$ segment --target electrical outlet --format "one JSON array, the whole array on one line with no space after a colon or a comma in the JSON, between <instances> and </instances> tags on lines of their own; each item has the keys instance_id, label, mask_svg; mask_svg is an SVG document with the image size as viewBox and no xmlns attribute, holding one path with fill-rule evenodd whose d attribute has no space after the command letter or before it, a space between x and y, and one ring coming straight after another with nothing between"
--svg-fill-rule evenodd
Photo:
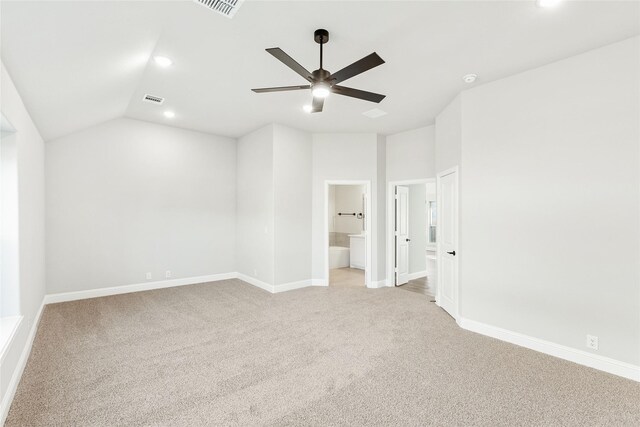
<instances>
[{"instance_id":1,"label":"electrical outlet","mask_svg":"<svg viewBox=\"0 0 640 427\"><path fill-rule=\"evenodd\" d=\"M254 276L256 279L258 274L257 273L257 269L254 269Z\"/></svg>"},{"instance_id":2,"label":"electrical outlet","mask_svg":"<svg viewBox=\"0 0 640 427\"><path fill-rule=\"evenodd\" d=\"M599 345L597 336L587 335L587 339L586 343L587 347L591 349L598 350L598 345Z\"/></svg>"},{"instance_id":3,"label":"electrical outlet","mask_svg":"<svg viewBox=\"0 0 640 427\"><path fill-rule=\"evenodd\" d=\"M146 274L146 278L147 280L151 280L152 278L152 274L151 272L147 272Z\"/></svg>"},{"instance_id":4,"label":"electrical outlet","mask_svg":"<svg viewBox=\"0 0 640 427\"><path fill-rule=\"evenodd\" d=\"M165 274L166 279L167 278L171 278L172 276L172 274L170 270L167 270Z\"/></svg>"}]
</instances>

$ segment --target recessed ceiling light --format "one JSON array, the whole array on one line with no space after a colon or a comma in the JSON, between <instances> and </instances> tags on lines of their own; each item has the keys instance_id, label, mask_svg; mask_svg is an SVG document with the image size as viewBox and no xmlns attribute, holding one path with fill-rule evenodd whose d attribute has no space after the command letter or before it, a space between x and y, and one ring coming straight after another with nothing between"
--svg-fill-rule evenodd
<instances>
[{"instance_id":1,"label":"recessed ceiling light","mask_svg":"<svg viewBox=\"0 0 640 427\"><path fill-rule=\"evenodd\" d=\"M463 77L463 81L466 83L472 83L477 79L477 75L475 74L468 74L464 76Z\"/></svg>"},{"instance_id":2,"label":"recessed ceiling light","mask_svg":"<svg viewBox=\"0 0 640 427\"><path fill-rule=\"evenodd\" d=\"M326 98L329 95L330 91L330 85L324 82L319 82L315 84L314 84L313 88L312 93L314 97L322 98Z\"/></svg>"},{"instance_id":3,"label":"recessed ceiling light","mask_svg":"<svg viewBox=\"0 0 640 427\"><path fill-rule=\"evenodd\" d=\"M312 106L308 104L306 105L304 105L303 108L304 112L309 113L311 113L312 109Z\"/></svg>"},{"instance_id":4,"label":"recessed ceiling light","mask_svg":"<svg viewBox=\"0 0 640 427\"><path fill-rule=\"evenodd\" d=\"M561 1L562 0L537 0L536 2L538 7L545 8L552 8L557 6Z\"/></svg>"},{"instance_id":5,"label":"recessed ceiling light","mask_svg":"<svg viewBox=\"0 0 640 427\"><path fill-rule=\"evenodd\" d=\"M155 56L154 59L155 63L160 66L163 67L167 67L173 64L172 60L166 57L162 56Z\"/></svg>"},{"instance_id":6,"label":"recessed ceiling light","mask_svg":"<svg viewBox=\"0 0 640 427\"><path fill-rule=\"evenodd\" d=\"M175 117L175 113L171 111L166 111L163 113L166 118L173 118Z\"/></svg>"}]
</instances>

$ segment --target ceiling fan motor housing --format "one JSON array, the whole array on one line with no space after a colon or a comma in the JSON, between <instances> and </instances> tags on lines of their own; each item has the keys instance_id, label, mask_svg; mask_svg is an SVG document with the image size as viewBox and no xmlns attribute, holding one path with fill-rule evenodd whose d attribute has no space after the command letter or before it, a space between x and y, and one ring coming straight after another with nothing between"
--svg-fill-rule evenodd
<instances>
[{"instance_id":1,"label":"ceiling fan motor housing","mask_svg":"<svg viewBox=\"0 0 640 427\"><path fill-rule=\"evenodd\" d=\"M324 69L319 69L312 72L313 78L315 82L328 80L327 79L330 77L331 73L330 72Z\"/></svg>"}]
</instances>

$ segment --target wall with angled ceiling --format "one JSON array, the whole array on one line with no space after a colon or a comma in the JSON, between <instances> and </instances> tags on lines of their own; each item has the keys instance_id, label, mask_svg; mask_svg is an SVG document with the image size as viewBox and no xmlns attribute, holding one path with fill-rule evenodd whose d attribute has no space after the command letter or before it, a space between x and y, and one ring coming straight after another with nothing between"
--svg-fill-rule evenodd
<instances>
[{"instance_id":1,"label":"wall with angled ceiling","mask_svg":"<svg viewBox=\"0 0 640 427\"><path fill-rule=\"evenodd\" d=\"M480 331L526 342L543 347L566 357L640 379L640 197L640 38L635 37L462 92L436 120L438 171L460 164L460 297L461 323ZM586 334L599 336L599 350L586 347Z\"/></svg>"},{"instance_id":2,"label":"wall with angled ceiling","mask_svg":"<svg viewBox=\"0 0 640 427\"><path fill-rule=\"evenodd\" d=\"M119 118L46 143L47 205L47 292L52 293L71 292L165 280L204 276L235 271L236 206L236 143L234 139L124 118Z\"/></svg>"}]
</instances>

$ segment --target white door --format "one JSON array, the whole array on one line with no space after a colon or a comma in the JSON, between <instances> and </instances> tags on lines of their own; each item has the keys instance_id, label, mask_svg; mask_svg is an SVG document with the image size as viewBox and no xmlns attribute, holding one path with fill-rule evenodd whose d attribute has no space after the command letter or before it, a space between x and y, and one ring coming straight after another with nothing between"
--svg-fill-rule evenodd
<instances>
[{"instance_id":1,"label":"white door","mask_svg":"<svg viewBox=\"0 0 640 427\"><path fill-rule=\"evenodd\" d=\"M457 251L458 235L458 177L457 168L438 175L437 201L438 215L437 246L438 265L438 277L437 304L457 319L458 295L458 255Z\"/></svg>"},{"instance_id":2,"label":"white door","mask_svg":"<svg viewBox=\"0 0 640 427\"><path fill-rule=\"evenodd\" d=\"M409 255L409 235L408 231L409 217L408 219L409 212L408 187L396 186L396 207L395 238L396 242L395 253L395 260L396 286L407 284L409 275L408 271Z\"/></svg>"}]
</instances>

